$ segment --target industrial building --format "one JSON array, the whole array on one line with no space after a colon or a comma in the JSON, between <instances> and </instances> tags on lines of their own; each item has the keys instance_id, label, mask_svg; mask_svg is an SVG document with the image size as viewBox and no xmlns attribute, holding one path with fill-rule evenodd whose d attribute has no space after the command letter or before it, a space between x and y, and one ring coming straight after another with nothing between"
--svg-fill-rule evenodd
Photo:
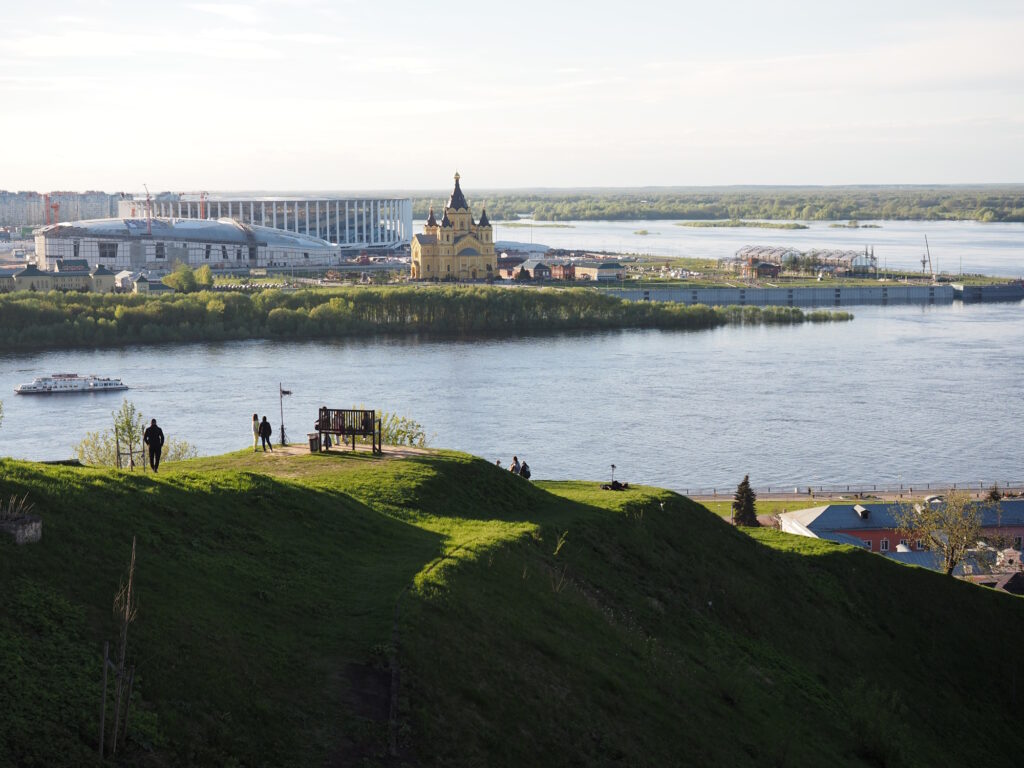
<instances>
[{"instance_id":1,"label":"industrial building","mask_svg":"<svg viewBox=\"0 0 1024 768\"><path fill-rule=\"evenodd\" d=\"M747 245L739 249L734 257L719 260L719 267L744 273L744 277L759 276L758 265L766 264L784 268L803 267L840 274L871 274L877 272L877 262L873 248L864 250L814 249L803 251L789 247Z\"/></svg>"},{"instance_id":2,"label":"industrial building","mask_svg":"<svg viewBox=\"0 0 1024 768\"><path fill-rule=\"evenodd\" d=\"M37 265L45 271L54 271L60 259L82 259L91 267L103 266L115 272L127 269L170 269L177 261L196 267L206 264L213 269L223 269L336 265L342 260L342 249L324 240L266 227L243 224L228 218L217 220L158 218L89 220L49 225L38 230L35 238Z\"/></svg>"},{"instance_id":3,"label":"industrial building","mask_svg":"<svg viewBox=\"0 0 1024 768\"><path fill-rule=\"evenodd\" d=\"M412 204L409 198L275 197L255 197L168 193L155 194L148 202L145 196L125 195L118 201L118 215L125 219L165 218L217 220L223 218L233 219L243 224L276 229L325 240L347 250L396 249L409 244L412 234Z\"/></svg>"}]
</instances>

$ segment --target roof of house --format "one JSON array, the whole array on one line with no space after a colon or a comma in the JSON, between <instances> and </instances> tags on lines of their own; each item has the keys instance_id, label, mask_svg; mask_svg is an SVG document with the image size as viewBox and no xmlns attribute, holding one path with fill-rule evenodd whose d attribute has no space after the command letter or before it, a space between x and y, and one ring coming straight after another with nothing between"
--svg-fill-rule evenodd
<instances>
[{"instance_id":1,"label":"roof of house","mask_svg":"<svg viewBox=\"0 0 1024 768\"><path fill-rule=\"evenodd\" d=\"M18 272L16 273L16 277L22 278L23 277L43 277L48 275L39 269L35 264L29 264Z\"/></svg>"},{"instance_id":2,"label":"roof of house","mask_svg":"<svg viewBox=\"0 0 1024 768\"><path fill-rule=\"evenodd\" d=\"M90 273L94 276L107 276L115 274L104 265L99 265Z\"/></svg>"},{"instance_id":3,"label":"roof of house","mask_svg":"<svg viewBox=\"0 0 1024 768\"><path fill-rule=\"evenodd\" d=\"M435 235L421 234L415 234L413 237L416 241L422 245L435 244L437 243L437 238Z\"/></svg>"},{"instance_id":4,"label":"roof of house","mask_svg":"<svg viewBox=\"0 0 1024 768\"><path fill-rule=\"evenodd\" d=\"M901 507L899 503L858 504L869 513L866 518L858 514L853 504L832 504L779 514L788 528L805 531L804 535L835 539L827 534L842 531L873 531L899 528L897 517ZM982 527L1013 526L1024 526L1024 499L1005 499L994 505L987 504L982 507Z\"/></svg>"},{"instance_id":5,"label":"roof of house","mask_svg":"<svg viewBox=\"0 0 1024 768\"><path fill-rule=\"evenodd\" d=\"M621 270L623 267L618 262L612 261L605 262L591 261L581 261L576 263L576 268L603 269L610 269Z\"/></svg>"},{"instance_id":6,"label":"roof of house","mask_svg":"<svg viewBox=\"0 0 1024 768\"><path fill-rule=\"evenodd\" d=\"M55 272L78 272L85 273L89 272L89 265L87 260L83 259L57 259L55 262Z\"/></svg>"},{"instance_id":7,"label":"roof of house","mask_svg":"<svg viewBox=\"0 0 1024 768\"><path fill-rule=\"evenodd\" d=\"M550 267L546 263L539 259L535 258L531 258L521 263L522 268L528 271L532 271L537 268L547 269L550 270Z\"/></svg>"}]
</instances>

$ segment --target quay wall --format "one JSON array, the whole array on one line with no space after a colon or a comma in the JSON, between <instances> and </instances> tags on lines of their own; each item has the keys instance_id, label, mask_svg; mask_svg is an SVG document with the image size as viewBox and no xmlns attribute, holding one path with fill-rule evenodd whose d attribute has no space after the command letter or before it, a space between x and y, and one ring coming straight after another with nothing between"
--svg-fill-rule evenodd
<instances>
[{"instance_id":1,"label":"quay wall","mask_svg":"<svg viewBox=\"0 0 1024 768\"><path fill-rule=\"evenodd\" d=\"M832 286L824 287L736 288L689 288L685 287L611 288L607 292L620 298L635 301L669 301L687 304L702 304L712 306L738 305L760 306L829 307L866 305L913 304L951 304L954 299L954 288L948 284L933 285L890 285L851 287Z\"/></svg>"}]
</instances>

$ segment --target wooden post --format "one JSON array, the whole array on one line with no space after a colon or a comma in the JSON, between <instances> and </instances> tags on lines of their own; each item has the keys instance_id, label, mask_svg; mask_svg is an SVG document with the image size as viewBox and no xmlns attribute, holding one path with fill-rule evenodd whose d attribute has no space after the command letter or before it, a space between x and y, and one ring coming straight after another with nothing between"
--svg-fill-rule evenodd
<instances>
[{"instance_id":1,"label":"wooden post","mask_svg":"<svg viewBox=\"0 0 1024 768\"><path fill-rule=\"evenodd\" d=\"M131 696L132 695L134 679L134 665L130 668L129 675L128 692L125 706L124 727L122 737L122 741L126 747L127 739L129 716Z\"/></svg>"},{"instance_id":2,"label":"wooden post","mask_svg":"<svg viewBox=\"0 0 1024 768\"><path fill-rule=\"evenodd\" d=\"M107 687L107 673L108 661L109 641L104 642L103 659L103 679L101 705L99 733L99 753L101 762L104 757L105 716Z\"/></svg>"}]
</instances>

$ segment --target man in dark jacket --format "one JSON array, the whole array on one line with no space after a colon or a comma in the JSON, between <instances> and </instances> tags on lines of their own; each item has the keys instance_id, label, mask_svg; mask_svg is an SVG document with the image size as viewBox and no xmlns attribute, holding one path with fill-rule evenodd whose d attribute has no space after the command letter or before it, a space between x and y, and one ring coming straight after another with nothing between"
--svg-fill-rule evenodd
<instances>
[{"instance_id":1,"label":"man in dark jacket","mask_svg":"<svg viewBox=\"0 0 1024 768\"><path fill-rule=\"evenodd\" d=\"M164 443L164 434L161 428L157 424L156 420L152 418L151 425L144 431L143 441L148 446L149 452L149 459L150 465L154 472L157 472Z\"/></svg>"},{"instance_id":2,"label":"man in dark jacket","mask_svg":"<svg viewBox=\"0 0 1024 768\"><path fill-rule=\"evenodd\" d=\"M259 427L259 435L262 441L263 449L265 453L269 445L271 452L273 452L273 448L270 439L272 432L272 428L265 415L263 417Z\"/></svg>"}]
</instances>

